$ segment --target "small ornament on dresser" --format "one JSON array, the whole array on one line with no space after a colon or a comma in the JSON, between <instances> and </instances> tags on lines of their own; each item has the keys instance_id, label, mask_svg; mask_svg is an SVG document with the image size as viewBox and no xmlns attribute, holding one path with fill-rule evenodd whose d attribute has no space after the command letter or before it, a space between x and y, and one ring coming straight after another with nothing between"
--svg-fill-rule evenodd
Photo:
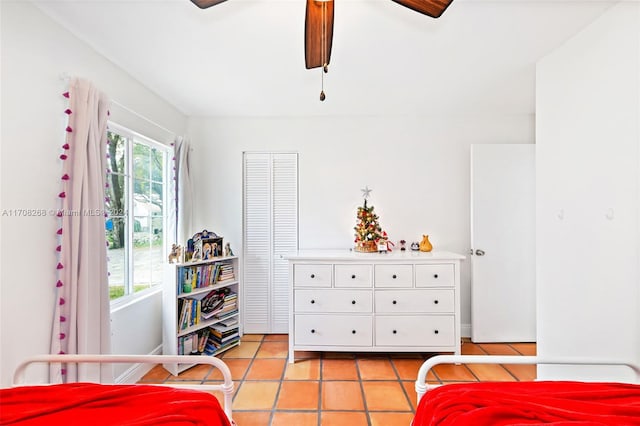
<instances>
[{"instance_id":1,"label":"small ornament on dresser","mask_svg":"<svg viewBox=\"0 0 640 426\"><path fill-rule=\"evenodd\" d=\"M419 246L419 250L423 252L429 252L433 249L432 245L429 240L429 236L427 235L423 235L423 238Z\"/></svg>"},{"instance_id":2,"label":"small ornament on dresser","mask_svg":"<svg viewBox=\"0 0 640 426\"><path fill-rule=\"evenodd\" d=\"M419 251L419 243L417 242L412 242L410 247L411 247L412 252L413 251Z\"/></svg>"},{"instance_id":3,"label":"small ornament on dresser","mask_svg":"<svg viewBox=\"0 0 640 426\"><path fill-rule=\"evenodd\" d=\"M384 253L392 251L392 247L396 245L393 242L389 240L386 231L383 231L382 236L378 241L377 243L378 247L378 252L380 253Z\"/></svg>"},{"instance_id":4,"label":"small ornament on dresser","mask_svg":"<svg viewBox=\"0 0 640 426\"><path fill-rule=\"evenodd\" d=\"M406 251L406 241L403 239L399 241L400 247L400 251Z\"/></svg>"}]
</instances>

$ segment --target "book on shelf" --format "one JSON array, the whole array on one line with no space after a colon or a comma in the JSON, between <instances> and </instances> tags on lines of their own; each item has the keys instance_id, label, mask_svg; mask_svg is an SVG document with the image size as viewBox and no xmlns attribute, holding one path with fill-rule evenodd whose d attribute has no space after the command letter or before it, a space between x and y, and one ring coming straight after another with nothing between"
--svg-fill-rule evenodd
<instances>
[{"instance_id":1,"label":"book on shelf","mask_svg":"<svg viewBox=\"0 0 640 426\"><path fill-rule=\"evenodd\" d=\"M204 352L207 355L212 355L215 353L237 344L239 341L239 335L237 335L224 342L218 342L211 338L210 336L205 347Z\"/></svg>"},{"instance_id":2,"label":"book on shelf","mask_svg":"<svg viewBox=\"0 0 640 426\"><path fill-rule=\"evenodd\" d=\"M180 355L198 353L199 351L199 336L196 332L191 334L187 335L180 338L178 344L178 354Z\"/></svg>"},{"instance_id":3,"label":"book on shelf","mask_svg":"<svg viewBox=\"0 0 640 426\"><path fill-rule=\"evenodd\" d=\"M192 296L178 299L178 332L182 331L199 324L203 321L213 319L219 320L224 318L237 312L237 294L233 292L228 288L223 288Z\"/></svg>"},{"instance_id":4,"label":"book on shelf","mask_svg":"<svg viewBox=\"0 0 640 426\"><path fill-rule=\"evenodd\" d=\"M236 325L228 327L217 327L217 323L215 327L210 327L210 332L215 338L222 339L234 334L237 334L239 330L238 325Z\"/></svg>"},{"instance_id":5,"label":"book on shelf","mask_svg":"<svg viewBox=\"0 0 640 426\"><path fill-rule=\"evenodd\" d=\"M191 297L178 299L178 310L179 314L178 318L178 332L197 325L204 319L209 319L211 315L207 316L206 313L210 308L210 304L215 302L211 300L217 297L219 305L216 311L220 311L223 307L224 299L216 294L212 295L213 291L209 293L202 293Z\"/></svg>"},{"instance_id":6,"label":"book on shelf","mask_svg":"<svg viewBox=\"0 0 640 426\"><path fill-rule=\"evenodd\" d=\"M238 310L236 309L220 315L215 316L217 317L215 318L219 320L224 320L231 317L236 316L234 315L238 314Z\"/></svg>"},{"instance_id":7,"label":"book on shelf","mask_svg":"<svg viewBox=\"0 0 640 426\"><path fill-rule=\"evenodd\" d=\"M220 321L218 324L221 326L226 327L230 327L238 324L239 322L237 316L224 320Z\"/></svg>"},{"instance_id":8,"label":"book on shelf","mask_svg":"<svg viewBox=\"0 0 640 426\"><path fill-rule=\"evenodd\" d=\"M226 289L221 289L217 290L213 290L208 293L203 297L201 307L201 319L208 319L212 317L223 308L224 304Z\"/></svg>"},{"instance_id":9,"label":"book on shelf","mask_svg":"<svg viewBox=\"0 0 640 426\"><path fill-rule=\"evenodd\" d=\"M182 294L185 282L191 284L191 289L205 288L221 281L231 280L235 279L234 267L232 261L223 261L213 263L193 265L186 265L180 266L180 272L178 273L177 294Z\"/></svg>"},{"instance_id":10,"label":"book on shelf","mask_svg":"<svg viewBox=\"0 0 640 426\"><path fill-rule=\"evenodd\" d=\"M221 269L219 279L221 281L231 280L235 279L234 269L232 264L228 263L226 263L221 265Z\"/></svg>"},{"instance_id":11,"label":"book on shelf","mask_svg":"<svg viewBox=\"0 0 640 426\"><path fill-rule=\"evenodd\" d=\"M198 342L198 352L203 352L207 342L210 332L210 330L211 329L207 328L200 334Z\"/></svg>"}]
</instances>

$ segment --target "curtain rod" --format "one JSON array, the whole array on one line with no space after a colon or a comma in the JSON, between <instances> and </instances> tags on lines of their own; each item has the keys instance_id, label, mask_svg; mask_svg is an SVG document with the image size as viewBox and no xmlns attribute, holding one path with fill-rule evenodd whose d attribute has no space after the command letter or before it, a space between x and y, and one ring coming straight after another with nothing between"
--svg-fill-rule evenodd
<instances>
[{"instance_id":1,"label":"curtain rod","mask_svg":"<svg viewBox=\"0 0 640 426\"><path fill-rule=\"evenodd\" d=\"M110 103L140 118L153 125L159 129L164 131L175 137L177 134L173 131L172 131L161 125L141 114L133 110L119 102L110 98ZM66 73L59 74L60 79L66 83L70 83L69 82L71 78L70 75Z\"/></svg>"},{"instance_id":2,"label":"curtain rod","mask_svg":"<svg viewBox=\"0 0 640 426\"><path fill-rule=\"evenodd\" d=\"M142 119L153 125L159 129L164 131L175 137L176 133L159 124L139 113L114 100L111 100L111 103L116 106Z\"/></svg>"}]
</instances>

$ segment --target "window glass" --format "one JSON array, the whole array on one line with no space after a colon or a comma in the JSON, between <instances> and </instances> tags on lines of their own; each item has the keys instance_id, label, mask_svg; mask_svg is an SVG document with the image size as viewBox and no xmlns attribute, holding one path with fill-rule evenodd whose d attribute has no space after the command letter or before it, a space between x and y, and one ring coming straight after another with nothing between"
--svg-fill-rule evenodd
<instances>
[{"instance_id":1,"label":"window glass","mask_svg":"<svg viewBox=\"0 0 640 426\"><path fill-rule=\"evenodd\" d=\"M109 143L107 147L110 172L108 176L106 207L109 214L105 226L108 245L110 296L112 300L138 292L160 284L163 276L162 272L165 247L165 194L168 174L166 166L169 149L159 144L139 137L124 130L113 130L108 132Z\"/></svg>"}]
</instances>

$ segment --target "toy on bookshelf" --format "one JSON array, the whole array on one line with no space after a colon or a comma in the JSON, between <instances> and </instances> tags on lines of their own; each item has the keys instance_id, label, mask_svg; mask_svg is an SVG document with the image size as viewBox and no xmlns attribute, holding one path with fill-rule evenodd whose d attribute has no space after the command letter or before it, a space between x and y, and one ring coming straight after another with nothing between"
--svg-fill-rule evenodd
<instances>
[{"instance_id":1,"label":"toy on bookshelf","mask_svg":"<svg viewBox=\"0 0 640 426\"><path fill-rule=\"evenodd\" d=\"M224 256L234 256L234 254L232 250L229 242L227 242L224 247Z\"/></svg>"},{"instance_id":2,"label":"toy on bookshelf","mask_svg":"<svg viewBox=\"0 0 640 426\"><path fill-rule=\"evenodd\" d=\"M183 260L181 259L182 255L182 248L181 246L174 243L172 246L171 251L168 257L169 264L170 263L179 263Z\"/></svg>"}]
</instances>

